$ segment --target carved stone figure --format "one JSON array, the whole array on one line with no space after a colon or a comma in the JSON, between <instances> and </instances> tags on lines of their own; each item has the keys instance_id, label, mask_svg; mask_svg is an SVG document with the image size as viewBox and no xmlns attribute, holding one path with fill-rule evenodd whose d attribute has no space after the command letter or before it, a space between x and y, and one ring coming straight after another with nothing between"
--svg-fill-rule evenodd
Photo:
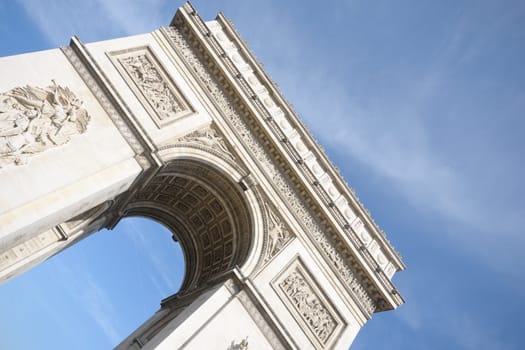
<instances>
[{"instance_id":1,"label":"carved stone figure","mask_svg":"<svg viewBox=\"0 0 525 350\"><path fill-rule=\"evenodd\" d=\"M158 114L161 121L178 113L186 110L186 108L171 90L168 84L145 54L119 59L132 78L135 83Z\"/></svg>"},{"instance_id":2,"label":"carved stone figure","mask_svg":"<svg viewBox=\"0 0 525 350\"><path fill-rule=\"evenodd\" d=\"M283 247L292 237L291 233L287 230L285 226L282 222L280 218L266 205L269 220L268 235L268 247L266 252L265 261L267 261L278 253Z\"/></svg>"},{"instance_id":3,"label":"carved stone figure","mask_svg":"<svg viewBox=\"0 0 525 350\"><path fill-rule=\"evenodd\" d=\"M294 270L283 280L281 281L279 285L306 324L321 343L326 343L334 331L337 325L336 321L313 290L299 271Z\"/></svg>"},{"instance_id":4,"label":"carved stone figure","mask_svg":"<svg viewBox=\"0 0 525 350\"><path fill-rule=\"evenodd\" d=\"M227 350L248 350L248 342L247 337L241 340L241 342L237 343L236 344L233 340Z\"/></svg>"},{"instance_id":5,"label":"carved stone figure","mask_svg":"<svg viewBox=\"0 0 525 350\"><path fill-rule=\"evenodd\" d=\"M207 127L193 132L187 135L180 139L180 141L197 143L211 148L216 150L227 155L231 158L233 157L224 140L215 129L211 127Z\"/></svg>"},{"instance_id":6,"label":"carved stone figure","mask_svg":"<svg viewBox=\"0 0 525 350\"><path fill-rule=\"evenodd\" d=\"M14 88L0 95L0 167L13 163L18 164L25 164L27 154L39 153L48 148L66 144L72 135L84 133L91 118L83 107L82 103L69 88L60 86L53 80L51 85L45 88L29 86Z\"/></svg>"}]
</instances>

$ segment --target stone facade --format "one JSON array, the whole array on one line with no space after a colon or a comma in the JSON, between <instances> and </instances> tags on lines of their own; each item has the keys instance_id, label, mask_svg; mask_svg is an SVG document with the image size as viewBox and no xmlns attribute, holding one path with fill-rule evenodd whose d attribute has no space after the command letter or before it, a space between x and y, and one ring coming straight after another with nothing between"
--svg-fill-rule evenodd
<instances>
[{"instance_id":1,"label":"stone facade","mask_svg":"<svg viewBox=\"0 0 525 350\"><path fill-rule=\"evenodd\" d=\"M121 218L131 215L147 216L165 224L184 248L187 270L180 292L162 301L160 310L120 344L117 349L199 349L211 346L226 349L346 349L373 313L393 309L404 302L390 280L395 272L405 268L400 258L366 210L298 118L225 17L221 14L214 21L203 22L189 3L182 6L169 26L148 34L83 45L77 37L66 48L0 59L0 68L13 73L0 82L0 169L0 182L5 189L0 196L0 281L6 281L88 235L116 225Z\"/></svg>"}]
</instances>

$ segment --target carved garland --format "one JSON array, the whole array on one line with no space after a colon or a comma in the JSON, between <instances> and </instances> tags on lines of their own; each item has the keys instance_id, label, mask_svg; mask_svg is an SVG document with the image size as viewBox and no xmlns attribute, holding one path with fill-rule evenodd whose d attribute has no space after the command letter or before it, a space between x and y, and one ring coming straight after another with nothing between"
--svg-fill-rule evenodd
<instances>
[{"instance_id":1,"label":"carved garland","mask_svg":"<svg viewBox=\"0 0 525 350\"><path fill-rule=\"evenodd\" d=\"M362 306L365 312L370 315L375 311L376 306L371 296L367 293L360 280L353 272L351 266L326 235L323 229L310 213L308 208L304 204L295 190L287 181L286 177L263 146L250 126L245 122L244 117L234 106L238 105L225 90L210 73L210 69L201 60L206 61L207 57L203 57L204 49L198 44L194 49L189 42L192 34L188 28L183 29L185 33L174 27L168 27L161 30L174 47L175 50L182 58L209 92L214 100L223 112L228 121L255 158L265 170L269 178L302 222L304 226L319 245L340 275L351 293L352 297L356 296L358 304ZM246 118L250 116L246 113Z\"/></svg>"}]
</instances>

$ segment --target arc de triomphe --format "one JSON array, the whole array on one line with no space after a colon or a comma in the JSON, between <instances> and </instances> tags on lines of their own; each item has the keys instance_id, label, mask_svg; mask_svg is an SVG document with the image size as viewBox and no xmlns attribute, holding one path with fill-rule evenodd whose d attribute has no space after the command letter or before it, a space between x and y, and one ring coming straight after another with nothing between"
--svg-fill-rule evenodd
<instances>
[{"instance_id":1,"label":"arc de triomphe","mask_svg":"<svg viewBox=\"0 0 525 350\"><path fill-rule=\"evenodd\" d=\"M147 34L87 44L74 37L69 47L1 58L0 113L0 283L10 279L88 235L116 225L123 217L140 215L151 218L169 227L185 252L186 275L180 292L162 301L160 309L116 349L347 349L359 330L374 313L394 309L404 302L390 280L395 272L404 269L404 263L258 63L222 13L213 21L203 22L189 2L178 10L170 26Z\"/></svg>"}]
</instances>

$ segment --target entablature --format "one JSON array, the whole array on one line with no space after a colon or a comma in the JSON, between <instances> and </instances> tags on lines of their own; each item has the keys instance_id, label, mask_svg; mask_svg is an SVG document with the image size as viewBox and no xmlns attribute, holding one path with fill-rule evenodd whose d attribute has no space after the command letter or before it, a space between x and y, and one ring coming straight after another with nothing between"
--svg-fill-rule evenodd
<instances>
[{"instance_id":1,"label":"entablature","mask_svg":"<svg viewBox=\"0 0 525 350\"><path fill-rule=\"evenodd\" d=\"M275 185L277 191L289 197L288 203L309 232L347 283L349 288L355 292L355 279L360 280L367 291L363 295L374 295L374 307L365 307L367 313L395 308L404 302L390 280L394 272L405 268L400 258L349 187L275 87L224 16L219 15L215 21L204 23L189 4L185 4L178 12L169 28L163 28L161 32L188 67L206 87L213 99L223 99L223 109L231 108L226 100L233 100L241 113L229 112L234 118L247 119L248 124L241 126L238 120L230 120L239 131L240 139L250 151ZM206 66L208 71L198 68L199 64ZM347 270L357 270L357 277ZM192 47L193 53L188 53L188 46ZM213 87L214 82L222 86ZM306 213L309 219L303 220Z\"/></svg>"},{"instance_id":2,"label":"entablature","mask_svg":"<svg viewBox=\"0 0 525 350\"><path fill-rule=\"evenodd\" d=\"M231 64L227 66L232 73L236 73L240 88L252 99L254 105L271 127L270 131L279 136L281 141L288 146L286 150L299 165L305 165L299 171L313 176L312 184L321 186L324 192L328 206L334 205L345 219L361 227L362 236L358 237L368 246L370 239L377 240L376 248L380 248L385 256L379 259L375 256L376 261L386 257L394 270L386 273L391 277L395 271L403 270L405 266L399 254L387 240L384 233L374 221L369 212L360 201L355 192L346 182L315 139L271 80L237 33L230 22L223 14L219 14L215 21L206 22L206 26L210 29L214 37L230 59ZM355 221L358 217L363 225Z\"/></svg>"}]
</instances>

